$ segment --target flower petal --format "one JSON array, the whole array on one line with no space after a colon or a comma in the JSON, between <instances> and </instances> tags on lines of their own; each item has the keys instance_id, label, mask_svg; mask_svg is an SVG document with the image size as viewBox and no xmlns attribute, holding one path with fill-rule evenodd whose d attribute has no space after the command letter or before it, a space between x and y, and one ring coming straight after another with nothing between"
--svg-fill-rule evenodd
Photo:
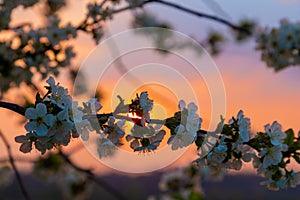
<instances>
[{"instance_id":1,"label":"flower petal","mask_svg":"<svg viewBox=\"0 0 300 200\"><path fill-rule=\"evenodd\" d=\"M35 108L27 108L25 112L25 117L28 119L36 119L37 117L37 112Z\"/></svg>"},{"instance_id":2,"label":"flower petal","mask_svg":"<svg viewBox=\"0 0 300 200\"><path fill-rule=\"evenodd\" d=\"M35 130L36 130L37 124L35 121L30 121L32 122L28 122L25 126L26 131L30 131L28 132Z\"/></svg>"},{"instance_id":3,"label":"flower petal","mask_svg":"<svg viewBox=\"0 0 300 200\"><path fill-rule=\"evenodd\" d=\"M49 114L44 117L44 122L49 126L53 126L53 125L55 121L56 117L55 117L51 114Z\"/></svg>"},{"instance_id":4,"label":"flower petal","mask_svg":"<svg viewBox=\"0 0 300 200\"><path fill-rule=\"evenodd\" d=\"M39 136L46 136L48 132L48 129L46 125L42 124L38 126L37 126L36 130L36 134Z\"/></svg>"},{"instance_id":5,"label":"flower petal","mask_svg":"<svg viewBox=\"0 0 300 200\"><path fill-rule=\"evenodd\" d=\"M42 103L38 103L36 106L36 110L37 114L38 117L42 117L46 115L47 113L47 109L46 105Z\"/></svg>"},{"instance_id":6,"label":"flower petal","mask_svg":"<svg viewBox=\"0 0 300 200\"><path fill-rule=\"evenodd\" d=\"M181 110L181 111L185 108L186 104L184 100L180 100L178 106L179 110Z\"/></svg>"}]
</instances>

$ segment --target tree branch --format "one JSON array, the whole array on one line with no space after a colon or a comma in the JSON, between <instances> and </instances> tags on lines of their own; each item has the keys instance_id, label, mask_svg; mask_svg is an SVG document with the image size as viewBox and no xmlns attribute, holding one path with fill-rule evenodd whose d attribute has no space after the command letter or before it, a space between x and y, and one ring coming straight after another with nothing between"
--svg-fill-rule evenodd
<instances>
[{"instance_id":1,"label":"tree branch","mask_svg":"<svg viewBox=\"0 0 300 200\"><path fill-rule=\"evenodd\" d=\"M238 31L251 35L251 33L249 30L236 25L225 19L212 15L197 11L190 9L172 2L170 2L162 0L146 0L139 4L135 5L129 5L125 7L114 10L112 10L110 14L112 15L124 12L125 11L126 11L137 8L142 7L147 4L152 3L156 3L164 5L181 11L195 16L200 18L204 18L218 22L227 26L237 31ZM86 22L87 21L83 21L78 27L79 30L81 26L82 28Z\"/></svg>"},{"instance_id":2,"label":"tree branch","mask_svg":"<svg viewBox=\"0 0 300 200\"><path fill-rule=\"evenodd\" d=\"M8 153L9 159L9 161L12 167L15 174L16 178L21 190L25 200L30 200L30 198L26 189L23 182L20 174L16 167L13 156L12 155L11 149L9 144L7 140L1 130L0 131L0 136L4 143L6 147Z\"/></svg>"},{"instance_id":3,"label":"tree branch","mask_svg":"<svg viewBox=\"0 0 300 200\"><path fill-rule=\"evenodd\" d=\"M76 170L78 171L86 174L87 178L91 180L95 183L103 188L115 197L116 199L121 200L125 200L126 198L120 192L109 185L105 182L98 178L96 176L91 170L82 168L73 163L70 159L68 155L64 154L60 149L59 154L64 160L66 162L72 167Z\"/></svg>"},{"instance_id":4,"label":"tree branch","mask_svg":"<svg viewBox=\"0 0 300 200\"><path fill-rule=\"evenodd\" d=\"M196 11L182 6L174 3L173 2L169 2L162 0L153 0L150 2L155 2L166 6L171 7L176 9L187 13L190 14L197 16L197 17L209 19L223 24L228 26L233 29L239 31L246 33L250 35L251 34L249 31L249 30L242 28L224 19L216 16L211 15L201 12Z\"/></svg>"},{"instance_id":5,"label":"tree branch","mask_svg":"<svg viewBox=\"0 0 300 200\"><path fill-rule=\"evenodd\" d=\"M21 115L25 116L25 114L26 108L23 107L13 103L5 102L0 101L0 107L8 109L17 113Z\"/></svg>"}]
</instances>

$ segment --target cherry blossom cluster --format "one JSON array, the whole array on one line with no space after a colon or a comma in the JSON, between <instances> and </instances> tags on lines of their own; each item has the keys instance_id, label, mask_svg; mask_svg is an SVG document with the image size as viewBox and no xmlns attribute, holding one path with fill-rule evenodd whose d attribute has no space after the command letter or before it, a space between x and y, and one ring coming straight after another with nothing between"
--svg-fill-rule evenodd
<instances>
[{"instance_id":1,"label":"cherry blossom cluster","mask_svg":"<svg viewBox=\"0 0 300 200\"><path fill-rule=\"evenodd\" d=\"M96 107L100 110L101 106L94 98L83 104L85 108L80 108L76 102L72 102L72 99L68 93L67 89L55 83L54 78L50 77L46 82L48 83L47 89L47 93L42 97L37 93L34 107L26 108L25 116L29 121L25 124L25 128L28 134L15 137L16 142L21 143L20 151L27 153L31 151L33 146L43 154L48 150L61 145L67 146L72 138L76 138L80 135L84 140L87 136L87 129L92 132L93 128L89 122L84 120L79 121L80 112L85 113L91 112L91 107ZM75 127L75 123L80 125L80 128ZM72 112L72 107L75 107L75 112Z\"/></svg>"},{"instance_id":2,"label":"cherry blossom cluster","mask_svg":"<svg viewBox=\"0 0 300 200\"><path fill-rule=\"evenodd\" d=\"M160 130L161 126L156 126L151 123L150 113L153 108L153 100L149 99L147 92L143 92L139 95L133 100L129 106L129 113L135 115L132 119L134 124L131 130L131 133L126 136L126 141L130 142L130 146L134 151L143 152L149 152L157 149L160 143L163 139L166 133L164 130Z\"/></svg>"},{"instance_id":3,"label":"cherry blossom cluster","mask_svg":"<svg viewBox=\"0 0 300 200\"><path fill-rule=\"evenodd\" d=\"M20 151L27 153L34 147L43 154L52 148L68 145L71 139L81 137L82 141L87 141L92 133L97 134L97 149L99 158L113 156L119 146L123 145L124 141L130 142L130 147L136 152L146 153L157 150L164 138L168 136L167 142L173 150L187 147L193 143L197 146L199 158L193 162L198 168L200 175L221 180L227 170L240 170L244 162L252 162L258 174L268 179L264 183L272 190L294 187L300 184L300 173L290 169L291 158L300 164L300 137L295 137L292 129L283 132L280 124L276 120L271 124L266 124L264 132L252 133L250 119L245 116L242 110L238 112L237 116L230 119L226 125L223 116L214 131L206 131L201 129L202 120L199 116L197 107L195 103L186 104L183 100L179 100L179 111L165 120L152 119L150 114L154 104L147 92L143 92L134 99L129 104L125 104L125 100L118 96L120 103L112 113L97 114L103 106L94 98L82 103L82 107L77 101L73 101L69 94L67 89L55 83L54 78L50 77L47 81L46 94L42 97L38 92L34 106L26 109L25 116L28 120L25 126L27 134L15 137L16 142L21 143ZM132 126L129 133L124 133L127 120Z\"/></svg>"},{"instance_id":4,"label":"cherry blossom cluster","mask_svg":"<svg viewBox=\"0 0 300 200\"><path fill-rule=\"evenodd\" d=\"M27 8L33 6L40 1L35 0L31 0L29 1L4 1L0 6L0 13L1 17L0 26L0 35L10 35L9 40L2 40L0 43L0 48L1 52L6 52L0 54L1 65L4 65L0 69L1 86L0 96L12 87L17 86L24 82L30 85L35 72L39 73L44 80L50 74L58 75L60 68L68 67L70 64L72 59L75 55L72 45L63 45L61 42L72 39L77 37L77 28L70 23L62 25L61 20L54 11L58 9L58 5L62 4L66 1L62 0L57 1L49 0L45 1L45 11L47 16L45 26L34 28L31 23L24 23L14 27L9 26L12 10L20 6Z\"/></svg>"},{"instance_id":5,"label":"cherry blossom cluster","mask_svg":"<svg viewBox=\"0 0 300 200\"><path fill-rule=\"evenodd\" d=\"M269 67L273 67L277 71L278 71L288 66L295 66L300 64L300 50L299 52L300 46L300 23L298 22L293 23L285 19L281 20L279 28L266 29L258 32L257 37L257 44L256 49L262 51L261 59L266 62Z\"/></svg>"},{"instance_id":6,"label":"cherry blossom cluster","mask_svg":"<svg viewBox=\"0 0 300 200\"><path fill-rule=\"evenodd\" d=\"M223 124L223 129L215 132L218 135L214 145L210 152L202 156L201 148L211 143L205 143L204 137L208 137L208 135L198 135L196 144L199 150L199 158L195 161L204 175L216 179L222 179L227 169L241 170L243 162L248 162L252 161L253 167L257 169L257 174L269 179L262 183L272 190L284 189L292 187L293 188L300 184L300 173L293 170L288 166L290 163L292 158L298 163L300 163L299 155L300 145L300 138L295 138L294 132L290 129L285 132L283 132L280 124L275 120L272 125L268 124L265 127L265 132L259 132L256 134L251 134L250 123L250 119L244 117L243 111L239 111L237 117L229 120L228 124ZM224 120L221 120L220 124L224 123Z\"/></svg>"}]
</instances>

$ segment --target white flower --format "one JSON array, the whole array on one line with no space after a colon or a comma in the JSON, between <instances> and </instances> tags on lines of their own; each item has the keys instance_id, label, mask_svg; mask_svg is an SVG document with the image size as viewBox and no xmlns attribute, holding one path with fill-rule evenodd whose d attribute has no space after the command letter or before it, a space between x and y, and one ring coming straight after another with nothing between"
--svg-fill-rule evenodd
<instances>
[{"instance_id":1,"label":"white flower","mask_svg":"<svg viewBox=\"0 0 300 200\"><path fill-rule=\"evenodd\" d=\"M80 136L81 134L81 137L83 141L87 141L89 138L89 134L93 129L90 123L87 119L82 119L84 115L85 114L81 111L82 109L82 108L78 106L78 102L73 102L72 107L72 114L74 123L77 131Z\"/></svg>"},{"instance_id":2,"label":"white flower","mask_svg":"<svg viewBox=\"0 0 300 200\"><path fill-rule=\"evenodd\" d=\"M54 116L51 114L47 114L47 110L46 105L42 103L38 103L36 106L36 108L27 108L24 116L32 121L28 122L25 126L25 129L28 131L35 131L38 136L43 136L47 135L48 129L48 127L53 125L54 121Z\"/></svg>"},{"instance_id":3,"label":"white flower","mask_svg":"<svg viewBox=\"0 0 300 200\"><path fill-rule=\"evenodd\" d=\"M139 103L143 110L143 113L142 120L144 119L145 121L149 123L150 121L150 114L149 114L150 112L153 108L153 100L149 99L148 97L148 93L146 92L142 92L139 99Z\"/></svg>"},{"instance_id":4,"label":"white flower","mask_svg":"<svg viewBox=\"0 0 300 200\"><path fill-rule=\"evenodd\" d=\"M274 146L268 149L264 149L258 154L263 157L264 155L263 163L263 167L266 168L272 165L276 165L280 163L282 159L283 156L281 150L282 150L281 146Z\"/></svg>"},{"instance_id":5,"label":"white flower","mask_svg":"<svg viewBox=\"0 0 300 200\"><path fill-rule=\"evenodd\" d=\"M131 132L134 137L143 138L147 138L151 137L156 134L156 132L154 128L150 125L146 126L140 126L135 124L131 130Z\"/></svg>"},{"instance_id":6,"label":"white flower","mask_svg":"<svg viewBox=\"0 0 300 200\"><path fill-rule=\"evenodd\" d=\"M51 102L55 104L59 107L63 109L66 107L71 106L72 102L71 98L68 94L68 90L67 89L62 87L58 85L55 85L55 82L53 77L49 77L49 78L46 82L48 83L51 88L51 91L52 93L50 98Z\"/></svg>"},{"instance_id":7,"label":"white flower","mask_svg":"<svg viewBox=\"0 0 300 200\"><path fill-rule=\"evenodd\" d=\"M203 119L199 118L199 115L193 111L189 111L187 118L186 124L186 128L187 132L189 132L190 135L196 135L197 132L200 128L202 120Z\"/></svg>"},{"instance_id":8,"label":"white flower","mask_svg":"<svg viewBox=\"0 0 300 200\"><path fill-rule=\"evenodd\" d=\"M225 145L217 145L219 146L215 147L213 151L208 154L207 159L211 164L221 164L224 159L226 158L227 154L227 146Z\"/></svg>"},{"instance_id":9,"label":"white flower","mask_svg":"<svg viewBox=\"0 0 300 200\"><path fill-rule=\"evenodd\" d=\"M184 106L186 105L184 101L180 100L178 108L181 109L181 124L175 128L176 135L171 137L167 143L172 145L172 149L175 150L179 148L185 147L193 143L197 135L197 131L200 129L202 120L197 113L198 107L193 103L189 103L186 109Z\"/></svg>"},{"instance_id":10,"label":"white flower","mask_svg":"<svg viewBox=\"0 0 300 200\"><path fill-rule=\"evenodd\" d=\"M172 145L172 150L178 150L176 149L181 148L189 146L194 140L196 136L196 133L192 134L189 133L183 125L180 125L175 128L176 135L171 137L167 143Z\"/></svg>"},{"instance_id":11,"label":"white flower","mask_svg":"<svg viewBox=\"0 0 300 200\"><path fill-rule=\"evenodd\" d=\"M283 140L286 138L286 133L282 132L282 128L280 124L276 121L274 121L271 126L268 123L265 127L265 130L269 136L271 140L271 143L275 146L282 145Z\"/></svg>"},{"instance_id":12,"label":"white flower","mask_svg":"<svg viewBox=\"0 0 300 200\"><path fill-rule=\"evenodd\" d=\"M206 156L213 148L216 144L219 137L219 134L222 132L224 124L225 119L221 116L220 117L220 121L217 126L215 131L211 132L207 132L207 133L201 146L198 151L198 154L200 158L202 158Z\"/></svg>"},{"instance_id":13,"label":"white flower","mask_svg":"<svg viewBox=\"0 0 300 200\"><path fill-rule=\"evenodd\" d=\"M98 102L96 98L92 98L86 103L89 103L91 106L92 111L97 113L103 106L102 106L100 102Z\"/></svg>"},{"instance_id":14,"label":"white flower","mask_svg":"<svg viewBox=\"0 0 300 200\"><path fill-rule=\"evenodd\" d=\"M180 100L178 106L179 110L182 111L183 111L184 107L185 109L186 104L184 100Z\"/></svg>"},{"instance_id":15,"label":"white flower","mask_svg":"<svg viewBox=\"0 0 300 200\"><path fill-rule=\"evenodd\" d=\"M242 140L242 142L248 142L249 140L251 128L250 127L250 120L249 118L245 118L244 115L244 113L241 109L238 113L236 118L238 121L240 136L240 137ZM234 123L233 122L232 118L228 123L230 124Z\"/></svg>"},{"instance_id":16,"label":"white flower","mask_svg":"<svg viewBox=\"0 0 300 200\"><path fill-rule=\"evenodd\" d=\"M98 141L98 146L97 150L98 152L99 158L106 157L114 155L116 148L116 147L109 139L105 138L100 138Z\"/></svg>"},{"instance_id":17,"label":"white flower","mask_svg":"<svg viewBox=\"0 0 300 200\"><path fill-rule=\"evenodd\" d=\"M54 136L56 140L61 142L65 142L68 136L71 129L73 128L74 124L69 119L68 111L69 110L65 109L58 113L53 122L53 125L49 130L48 136Z\"/></svg>"},{"instance_id":18,"label":"white flower","mask_svg":"<svg viewBox=\"0 0 300 200\"><path fill-rule=\"evenodd\" d=\"M299 51L298 51L300 44L299 38L300 30L300 26L299 22L292 23L287 20L282 20L279 28L275 28L262 30L257 36L257 45L256 49L261 50L262 52L262 60L266 62L268 66L273 67L277 71L282 69L288 66L299 65L300 61Z\"/></svg>"},{"instance_id":19,"label":"white flower","mask_svg":"<svg viewBox=\"0 0 300 200\"><path fill-rule=\"evenodd\" d=\"M117 145L121 144L120 139L124 136L125 132L124 130L124 126L126 122L125 120L121 120L115 123L115 117L111 116L110 116L108 120L108 127L105 128L104 133L104 134L108 134L108 139L110 139L110 141L116 145Z\"/></svg>"},{"instance_id":20,"label":"white flower","mask_svg":"<svg viewBox=\"0 0 300 200\"><path fill-rule=\"evenodd\" d=\"M284 183L285 183L285 185L292 188L296 188L300 183L300 172L291 172L293 173L289 174Z\"/></svg>"}]
</instances>

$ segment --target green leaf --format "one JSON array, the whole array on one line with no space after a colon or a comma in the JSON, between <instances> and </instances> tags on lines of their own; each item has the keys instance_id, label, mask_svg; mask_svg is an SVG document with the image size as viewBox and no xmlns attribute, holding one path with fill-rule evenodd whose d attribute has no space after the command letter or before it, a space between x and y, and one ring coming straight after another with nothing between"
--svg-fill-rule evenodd
<instances>
[{"instance_id":1,"label":"green leaf","mask_svg":"<svg viewBox=\"0 0 300 200\"><path fill-rule=\"evenodd\" d=\"M176 117L169 117L171 118L167 118L165 124L166 127L170 129L171 133L171 135L176 135L175 128L176 130L176 127L181 123L177 123L179 122L174 118Z\"/></svg>"},{"instance_id":2,"label":"green leaf","mask_svg":"<svg viewBox=\"0 0 300 200\"><path fill-rule=\"evenodd\" d=\"M286 131L285 132L287 136L284 141L284 143L288 145L289 146L291 146L293 144L294 138L294 131L291 129L289 129Z\"/></svg>"},{"instance_id":3,"label":"green leaf","mask_svg":"<svg viewBox=\"0 0 300 200\"><path fill-rule=\"evenodd\" d=\"M223 125L222 134L226 135L230 136L228 135L233 135L233 133L232 128L227 124L225 124Z\"/></svg>"}]
</instances>

